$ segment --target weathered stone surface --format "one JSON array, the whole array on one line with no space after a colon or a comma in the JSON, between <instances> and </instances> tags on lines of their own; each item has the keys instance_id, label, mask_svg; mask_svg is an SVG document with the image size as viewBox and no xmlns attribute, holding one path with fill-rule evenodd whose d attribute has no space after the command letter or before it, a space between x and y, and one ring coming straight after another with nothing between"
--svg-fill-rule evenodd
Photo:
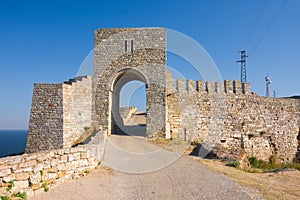
<instances>
[{"instance_id":1,"label":"weathered stone surface","mask_svg":"<svg viewBox=\"0 0 300 200\"><path fill-rule=\"evenodd\" d=\"M35 174L31 174L29 179L30 183L35 184L39 184L42 178L41 174L39 173L33 173Z\"/></svg>"},{"instance_id":2,"label":"weathered stone surface","mask_svg":"<svg viewBox=\"0 0 300 200\"><path fill-rule=\"evenodd\" d=\"M9 169L2 169L4 170L0 170L0 177L4 177L10 174L11 172L11 170Z\"/></svg>"},{"instance_id":3,"label":"weathered stone surface","mask_svg":"<svg viewBox=\"0 0 300 200\"><path fill-rule=\"evenodd\" d=\"M19 162L14 162L11 166L7 163L11 163L11 158L0 158L0 170L1 174L0 181L0 191L4 191L3 195L12 195L6 189L13 182L15 186L12 187L12 193L28 191L28 195L33 194L33 191L38 191L41 187L42 180L50 186L58 181L60 182L73 177L77 177L84 172L82 170L89 170L95 168L103 153L103 147L104 147L106 138L103 132L98 132L90 142L85 145L75 148L63 149L59 152L55 150L33 154L24 154L13 158ZM90 148L95 146L96 143L99 152L91 153ZM76 159L68 161L69 156ZM63 155L58 155L63 153ZM82 159L82 155L84 155Z\"/></svg>"},{"instance_id":4,"label":"weathered stone surface","mask_svg":"<svg viewBox=\"0 0 300 200\"><path fill-rule=\"evenodd\" d=\"M299 150L299 139L300 115L300 101L295 99L285 98L272 98L260 97L251 93L249 83L242 84L238 81L224 81L224 87L220 83L208 82L205 87L201 82L193 89L192 84L187 88L184 80L177 81L177 87L174 86L171 74L168 74L168 91L172 91L167 97L167 104L169 135L173 138L178 138L188 140L199 140L209 144L208 152L212 151L217 157L231 159L238 159L239 151L242 150L249 156L255 156L260 159L267 160L272 156L275 156L278 162L290 162L298 160ZM207 93L202 93L205 88Z\"/></svg>"},{"instance_id":5,"label":"weathered stone surface","mask_svg":"<svg viewBox=\"0 0 300 200\"><path fill-rule=\"evenodd\" d=\"M24 180L28 180L29 178L29 173L16 173L15 176L15 180L20 181Z\"/></svg>"},{"instance_id":6,"label":"weathered stone surface","mask_svg":"<svg viewBox=\"0 0 300 200\"><path fill-rule=\"evenodd\" d=\"M33 172L34 170L34 173L37 173L43 170L44 166L42 163L38 163L34 168Z\"/></svg>"},{"instance_id":7,"label":"weathered stone surface","mask_svg":"<svg viewBox=\"0 0 300 200\"><path fill-rule=\"evenodd\" d=\"M20 163L19 167L22 168L32 167L36 165L37 163L37 161L35 160L31 160L29 161Z\"/></svg>"},{"instance_id":8,"label":"weathered stone surface","mask_svg":"<svg viewBox=\"0 0 300 200\"><path fill-rule=\"evenodd\" d=\"M63 102L63 93L62 84L35 84L33 93L31 113L30 117L26 148L26 153L31 153L49 149L55 149L63 147L63 141L62 137L63 129L63 110L62 106Z\"/></svg>"},{"instance_id":9,"label":"weathered stone surface","mask_svg":"<svg viewBox=\"0 0 300 200\"><path fill-rule=\"evenodd\" d=\"M9 183L11 181L15 180L16 176L14 174L10 174L10 175L3 177L2 181L5 183Z\"/></svg>"},{"instance_id":10,"label":"weathered stone surface","mask_svg":"<svg viewBox=\"0 0 300 200\"><path fill-rule=\"evenodd\" d=\"M28 180L24 180L26 181L14 181L14 185L13 190L16 191L21 190L19 189L24 189L29 187L29 183Z\"/></svg>"}]
</instances>

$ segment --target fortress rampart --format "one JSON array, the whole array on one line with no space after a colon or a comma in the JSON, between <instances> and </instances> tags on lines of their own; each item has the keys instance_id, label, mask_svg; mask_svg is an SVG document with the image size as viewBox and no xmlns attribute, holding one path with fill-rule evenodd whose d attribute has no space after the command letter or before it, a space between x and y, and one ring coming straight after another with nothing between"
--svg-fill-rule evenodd
<instances>
[{"instance_id":1,"label":"fortress rampart","mask_svg":"<svg viewBox=\"0 0 300 200\"><path fill-rule=\"evenodd\" d=\"M170 137L174 138L178 138L189 141L197 140L212 145L214 149L208 149L214 153L218 158L237 159L241 152L245 152L250 156L255 156L260 159L267 160L272 156L276 156L278 162L286 162L299 161L300 109L300 101L296 99L286 98L280 98L262 97L250 91L250 84L237 81L225 80L224 83L187 80L177 80L175 85L170 73L168 73L167 84L167 108L168 118L167 122L170 132Z\"/></svg>"}]
</instances>

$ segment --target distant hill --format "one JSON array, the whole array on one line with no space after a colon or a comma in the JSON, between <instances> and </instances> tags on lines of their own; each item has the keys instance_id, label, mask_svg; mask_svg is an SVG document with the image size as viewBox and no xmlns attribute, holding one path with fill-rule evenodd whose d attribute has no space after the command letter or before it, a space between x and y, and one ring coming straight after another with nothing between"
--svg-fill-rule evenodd
<instances>
[{"instance_id":1,"label":"distant hill","mask_svg":"<svg viewBox=\"0 0 300 200\"><path fill-rule=\"evenodd\" d=\"M300 99L300 95L297 95L289 97L290 98L296 99Z\"/></svg>"}]
</instances>

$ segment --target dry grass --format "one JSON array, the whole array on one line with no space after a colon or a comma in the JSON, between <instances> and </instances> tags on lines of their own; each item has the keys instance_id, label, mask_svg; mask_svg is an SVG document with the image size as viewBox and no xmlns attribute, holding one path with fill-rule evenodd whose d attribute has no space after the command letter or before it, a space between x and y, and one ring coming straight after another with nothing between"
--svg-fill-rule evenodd
<instances>
[{"instance_id":1,"label":"dry grass","mask_svg":"<svg viewBox=\"0 0 300 200\"><path fill-rule=\"evenodd\" d=\"M251 173L247 172L231 167L225 165L226 163L215 160L207 160L199 159L199 161L207 166L211 169L220 172L229 177L246 186L257 188L263 194L264 198L269 199L284 199L288 200L293 199L300 199L300 171L296 170L287 171L283 171L275 173Z\"/></svg>"}]
</instances>

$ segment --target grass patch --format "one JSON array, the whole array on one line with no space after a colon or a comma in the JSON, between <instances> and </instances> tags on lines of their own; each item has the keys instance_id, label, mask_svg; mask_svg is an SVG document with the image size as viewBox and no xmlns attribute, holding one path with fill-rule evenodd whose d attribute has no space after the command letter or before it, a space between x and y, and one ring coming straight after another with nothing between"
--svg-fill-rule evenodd
<instances>
[{"instance_id":1,"label":"grass patch","mask_svg":"<svg viewBox=\"0 0 300 200\"><path fill-rule=\"evenodd\" d=\"M14 181L10 181L9 183L11 184L6 188L7 191L11 191L12 189L15 185L14 186Z\"/></svg>"},{"instance_id":2,"label":"grass patch","mask_svg":"<svg viewBox=\"0 0 300 200\"><path fill-rule=\"evenodd\" d=\"M228 166L238 168L240 165L241 164L237 161L231 161L225 165Z\"/></svg>"},{"instance_id":3,"label":"grass patch","mask_svg":"<svg viewBox=\"0 0 300 200\"><path fill-rule=\"evenodd\" d=\"M12 195L14 197L19 197L21 199L27 199L27 193L25 192L19 192Z\"/></svg>"},{"instance_id":4,"label":"grass patch","mask_svg":"<svg viewBox=\"0 0 300 200\"><path fill-rule=\"evenodd\" d=\"M296 171L289 171L278 173L248 173L251 172L262 172L262 170L256 168L251 171L246 171L233 167L227 167L225 162L223 162L216 160L206 160L200 159L199 161L207 166L211 169L218 172L222 173L227 176L234 179L243 185L258 189L260 193L264 196L265 199L283 199L296 200L300 199L300 192L299 188L300 182L300 172L295 170ZM254 190L253 193L257 193Z\"/></svg>"},{"instance_id":5,"label":"grass patch","mask_svg":"<svg viewBox=\"0 0 300 200\"><path fill-rule=\"evenodd\" d=\"M45 182L43 180L42 184L42 188L44 188L44 192L48 192L49 190L49 188Z\"/></svg>"},{"instance_id":6,"label":"grass patch","mask_svg":"<svg viewBox=\"0 0 300 200\"><path fill-rule=\"evenodd\" d=\"M266 161L255 158L257 157L252 157L248 158L248 160L252 168L261 170L263 172L277 172L283 169L293 168L294 169L300 170L300 163L295 163L281 164L277 164L275 161L275 157L273 156L271 156L269 160L270 161Z\"/></svg>"}]
</instances>

